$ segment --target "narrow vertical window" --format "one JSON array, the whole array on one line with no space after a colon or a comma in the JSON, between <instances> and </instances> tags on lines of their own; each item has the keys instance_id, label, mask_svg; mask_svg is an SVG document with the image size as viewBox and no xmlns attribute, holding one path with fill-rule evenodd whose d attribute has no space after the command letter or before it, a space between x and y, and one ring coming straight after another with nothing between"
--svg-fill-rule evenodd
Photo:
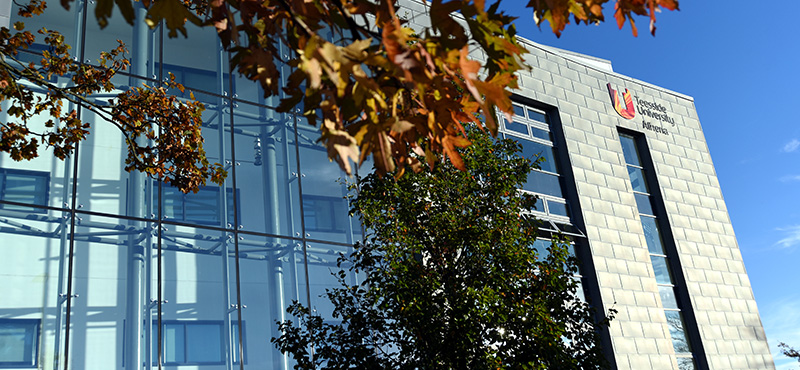
<instances>
[{"instance_id":1,"label":"narrow vertical window","mask_svg":"<svg viewBox=\"0 0 800 370\"><path fill-rule=\"evenodd\" d=\"M664 234L659 221L666 216L657 213L656 202L663 202L653 195L651 190L658 186L654 183L648 183L648 172L652 170L652 166L644 161L641 154L642 149L636 137L620 132L620 139L629 176L645 238L656 280L672 342L680 370L692 370L697 368L684 318L685 306L678 301L676 292L679 288L671 271L678 271L673 266L675 257L668 256L664 243L673 241L665 240Z\"/></svg>"}]
</instances>

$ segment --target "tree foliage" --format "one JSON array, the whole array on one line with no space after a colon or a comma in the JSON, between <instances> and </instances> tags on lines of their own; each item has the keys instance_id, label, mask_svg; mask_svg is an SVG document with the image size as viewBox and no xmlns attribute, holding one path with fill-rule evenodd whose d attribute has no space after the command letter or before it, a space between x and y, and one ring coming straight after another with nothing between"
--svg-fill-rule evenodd
<instances>
[{"instance_id":1,"label":"tree foliage","mask_svg":"<svg viewBox=\"0 0 800 370\"><path fill-rule=\"evenodd\" d=\"M569 255L566 242L555 238L546 251L532 248L538 235L537 222L524 214L536 201L530 194L518 192L533 164L517 155L519 145L510 140L494 140L476 131L471 131L470 139L474 144L459 151L466 170L460 172L451 162L443 162L430 171L410 173L398 178L373 174L364 178L352 207L368 231L366 242L356 245L354 254L340 258L340 267L347 267L336 274L342 286L326 292L334 308L331 322L296 303L289 311L300 318L299 323L288 321L281 324L283 335L273 340L281 350L292 354L299 369L499 369L503 368L550 369L601 369L606 364L598 347L597 327L588 305L577 298L576 260ZM361 278L358 284L348 283L353 273Z\"/></svg>"},{"instance_id":2,"label":"tree foliage","mask_svg":"<svg viewBox=\"0 0 800 370\"><path fill-rule=\"evenodd\" d=\"M800 362L800 352L799 352L792 347L785 343L782 342L777 345L780 349L782 354L787 357L795 359L799 362Z\"/></svg>"},{"instance_id":3,"label":"tree foliage","mask_svg":"<svg viewBox=\"0 0 800 370\"><path fill-rule=\"evenodd\" d=\"M281 87L287 95L276 109L286 113L302 102L304 117L321 128L321 142L327 146L329 156L350 174L353 162L360 164L371 154L379 172L402 174L407 167L418 172L426 161L431 168L441 152L456 168L465 168L457 148L470 144L463 136L463 122L471 122L496 135L495 106L508 116L513 114L509 96L517 84L515 72L527 68L521 59L525 49L515 40L514 18L499 11L499 2L488 5L485 0L434 0L429 3L430 29L410 30L392 0L140 0L151 28L163 23L170 37L186 36L186 22L216 28L223 44L232 54L231 67L262 86L267 96L278 95ZM44 53L39 67L16 60L18 49L30 47L36 36L18 23L14 32L4 29L0 34L0 99L8 101L9 121L3 122L0 149L18 160L37 157L39 145L52 148L56 156L63 159L88 132L90 123L80 119L76 109L63 109L64 100L96 113L119 128L125 135L128 148L126 170L136 169L163 179L187 191L194 190L208 178L219 182L225 174L222 166L209 164L203 151L200 130L201 103L178 100L168 94L168 88L183 88L172 80L165 86L136 87L103 104L86 97L115 89L110 77L127 67L124 45L100 56L99 67L75 62L58 31L42 29L38 32L52 51ZM536 24L546 21L558 35L570 21L589 24L604 20L603 9L610 0L529 0ZM656 14L662 8L677 10L677 0L614 0L614 16L620 28L629 21L636 35L633 15L648 16L653 34ZM96 0L95 16L101 27L107 26L115 6L129 24L135 21L134 0ZM22 16L38 15L46 8L45 0L29 0L19 8ZM33 116L47 113L53 118L38 131L28 125ZM283 63L295 68L284 86L278 69ZM48 82L52 76L64 76L72 80L66 87ZM481 50L486 57L484 63L471 57L470 51ZM294 52L288 57L279 53L281 43ZM321 37L323 30L334 30L334 40ZM72 0L61 0L61 6L70 8Z\"/></svg>"}]
</instances>

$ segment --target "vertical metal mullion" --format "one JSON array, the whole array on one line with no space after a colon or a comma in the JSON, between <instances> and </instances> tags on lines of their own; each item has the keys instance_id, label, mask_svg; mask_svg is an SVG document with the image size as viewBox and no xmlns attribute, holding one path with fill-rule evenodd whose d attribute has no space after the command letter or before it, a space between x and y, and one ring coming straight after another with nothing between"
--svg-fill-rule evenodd
<instances>
[{"instance_id":1,"label":"vertical metal mullion","mask_svg":"<svg viewBox=\"0 0 800 370\"><path fill-rule=\"evenodd\" d=\"M71 336L70 333L72 299L74 259L74 252L75 242L74 238L76 222L77 192L78 162L80 147L80 142L77 142L75 146L73 161L72 196L71 200L70 211L71 218L70 223L69 251L68 262L66 305L65 334L64 353L64 370L68 370L69 362L69 344ZM80 22L77 26L80 35L79 52L80 55L78 63L82 65L85 54L85 49L86 23L88 8L87 2L83 1L80 7L82 14L80 14ZM77 116L82 118L82 108L79 104L77 108Z\"/></svg>"},{"instance_id":2,"label":"vertical metal mullion","mask_svg":"<svg viewBox=\"0 0 800 370\"><path fill-rule=\"evenodd\" d=\"M239 366L240 370L244 370L242 310L243 308L241 298L240 273L239 248L239 227L239 212L236 211L239 204L238 200L236 168L235 143L235 130L234 114L235 102L233 90L233 78L230 77L228 87L231 92L231 103L229 113L231 129L230 140L232 168L232 173L233 177L232 184L233 188L234 224L234 243L235 265L236 298L237 310L237 324L239 328L237 331ZM230 61L230 52L225 53Z\"/></svg>"},{"instance_id":3,"label":"vertical metal mullion","mask_svg":"<svg viewBox=\"0 0 800 370\"><path fill-rule=\"evenodd\" d=\"M157 354L157 366L158 370L162 370L163 354L163 339L162 316L162 296L163 292L162 285L162 267L163 263L162 248L162 233L163 227L162 222L163 212L162 208L163 188L163 179L159 175L158 200L157 239L157 327L157 343L158 347ZM163 74L163 21L159 26L159 50L158 54L159 64L157 81L161 81ZM159 125L159 137L164 132Z\"/></svg>"}]
</instances>

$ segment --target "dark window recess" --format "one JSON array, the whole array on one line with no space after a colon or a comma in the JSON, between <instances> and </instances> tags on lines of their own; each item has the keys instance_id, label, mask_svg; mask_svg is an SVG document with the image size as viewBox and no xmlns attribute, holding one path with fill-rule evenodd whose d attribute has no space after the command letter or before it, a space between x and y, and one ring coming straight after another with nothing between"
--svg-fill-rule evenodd
<instances>
[{"instance_id":1,"label":"dark window recess","mask_svg":"<svg viewBox=\"0 0 800 370\"><path fill-rule=\"evenodd\" d=\"M37 368L40 324L40 320L36 319L0 319L0 368Z\"/></svg>"},{"instance_id":2,"label":"dark window recess","mask_svg":"<svg viewBox=\"0 0 800 370\"><path fill-rule=\"evenodd\" d=\"M224 207L220 204L219 187L207 186L202 188L196 193L189 193L185 194L177 188L165 184L162 188L162 216L169 220L207 225L220 225L220 211ZM240 207L234 207L233 196L233 189L226 189L227 222L232 224L234 220L235 211ZM237 200L239 198L237 189Z\"/></svg>"},{"instance_id":3,"label":"dark window recess","mask_svg":"<svg viewBox=\"0 0 800 370\"><path fill-rule=\"evenodd\" d=\"M225 334L224 332L224 321L162 321L162 353L164 365L221 365L225 364L224 347ZM234 363L238 363L239 344L238 337L238 324L234 322L231 328L231 347ZM157 359L157 323L153 325L152 358ZM245 353L245 364L247 358Z\"/></svg>"},{"instance_id":4,"label":"dark window recess","mask_svg":"<svg viewBox=\"0 0 800 370\"><path fill-rule=\"evenodd\" d=\"M49 188L49 173L43 172L9 169L0 169L0 200L35 205L46 206L48 202ZM46 209L16 205L0 203L0 208L8 210L39 213L46 213Z\"/></svg>"},{"instance_id":5,"label":"dark window recess","mask_svg":"<svg viewBox=\"0 0 800 370\"><path fill-rule=\"evenodd\" d=\"M346 232L348 227L349 220L347 202L343 197L331 197L303 194L303 207L306 230L324 232Z\"/></svg>"}]
</instances>

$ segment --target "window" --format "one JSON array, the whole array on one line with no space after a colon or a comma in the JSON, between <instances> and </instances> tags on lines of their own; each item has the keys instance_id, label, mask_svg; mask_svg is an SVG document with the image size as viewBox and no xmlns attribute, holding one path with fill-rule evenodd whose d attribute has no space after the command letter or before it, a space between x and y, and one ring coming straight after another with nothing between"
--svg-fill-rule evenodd
<instances>
[{"instance_id":1,"label":"window","mask_svg":"<svg viewBox=\"0 0 800 370\"><path fill-rule=\"evenodd\" d=\"M219 93L218 78L216 71L207 70L188 67L170 64L164 64L163 74L166 79L171 72L175 77L175 81L187 87L186 91L182 92L176 89L170 92L177 96L188 98L190 94L190 90L193 91L197 90L206 92ZM230 77L230 73L224 73L223 90L229 90ZM195 97L199 100L209 97L204 94L195 94ZM155 69L158 71L160 64L155 62Z\"/></svg>"},{"instance_id":2,"label":"window","mask_svg":"<svg viewBox=\"0 0 800 370\"><path fill-rule=\"evenodd\" d=\"M48 202L49 186L49 173L45 172L32 171L9 169L0 169L0 200L35 205L46 206ZM0 208L8 210L39 213L47 213L45 209L20 205L4 204L0 203Z\"/></svg>"},{"instance_id":3,"label":"window","mask_svg":"<svg viewBox=\"0 0 800 370\"><path fill-rule=\"evenodd\" d=\"M0 368L33 368L37 367L40 320L36 319L0 319Z\"/></svg>"},{"instance_id":4,"label":"window","mask_svg":"<svg viewBox=\"0 0 800 370\"><path fill-rule=\"evenodd\" d=\"M324 232L346 232L350 221L348 214L347 203L343 197L332 197L312 195L303 195L303 209L304 213L306 230Z\"/></svg>"},{"instance_id":5,"label":"window","mask_svg":"<svg viewBox=\"0 0 800 370\"><path fill-rule=\"evenodd\" d=\"M696 369L688 334L686 328L682 306L678 300L677 287L672 271L674 259L669 257L664 247L665 241L659 221L663 216L659 215L654 205L661 200L655 198L650 192L657 184L648 184L647 172L651 170L652 166L646 166L640 152L641 147L636 137L620 132L620 140L624 156L637 206L658 288L675 353L681 370L689 370Z\"/></svg>"},{"instance_id":6,"label":"window","mask_svg":"<svg viewBox=\"0 0 800 370\"><path fill-rule=\"evenodd\" d=\"M221 365L225 363L224 344L225 337L223 321L162 321L162 353L164 365ZM238 363L239 348L238 343L238 324L233 321L231 329L231 350L234 363ZM155 363L158 355L157 348L157 323L153 327L152 355Z\"/></svg>"},{"instance_id":7,"label":"window","mask_svg":"<svg viewBox=\"0 0 800 370\"><path fill-rule=\"evenodd\" d=\"M570 218L569 206L564 197L562 179L556 151L556 147L550 128L550 120L546 114L535 109L515 103L513 121L509 121L503 118L500 119L504 123L503 130L506 138L516 139L522 148L522 157L533 159L540 158L539 169L535 169L530 172L522 190L533 193L539 197L533 212L551 219L561 220L568 223Z\"/></svg>"},{"instance_id":8,"label":"window","mask_svg":"<svg viewBox=\"0 0 800 370\"><path fill-rule=\"evenodd\" d=\"M165 184L162 188L162 214L166 219L170 219L175 221L206 225L220 225L221 210L224 208L220 202L219 187L209 186L203 187L196 193L183 193L177 188ZM234 220L235 211L240 207L234 207L233 198L233 189L227 188L226 193L227 217L226 222L232 224ZM237 200L239 194L237 189Z\"/></svg>"}]
</instances>

